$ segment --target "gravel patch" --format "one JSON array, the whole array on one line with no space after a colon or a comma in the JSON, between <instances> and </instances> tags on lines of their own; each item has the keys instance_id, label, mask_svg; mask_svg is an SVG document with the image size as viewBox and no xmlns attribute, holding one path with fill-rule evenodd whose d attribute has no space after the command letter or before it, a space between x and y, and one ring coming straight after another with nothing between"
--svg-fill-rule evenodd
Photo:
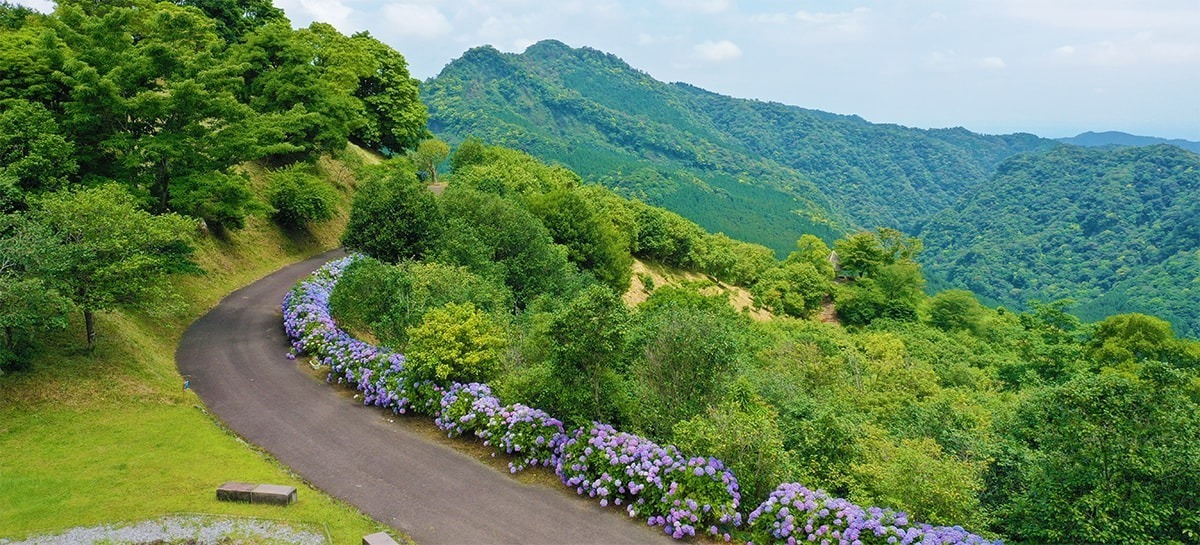
<instances>
[{"instance_id":1,"label":"gravel patch","mask_svg":"<svg viewBox=\"0 0 1200 545\"><path fill-rule=\"evenodd\" d=\"M0 539L0 545L244 545L328 545L325 536L312 531L298 529L277 521L257 519L191 515L187 516L173 516L132 524L72 528L59 534L36 536L20 541Z\"/></svg>"}]
</instances>

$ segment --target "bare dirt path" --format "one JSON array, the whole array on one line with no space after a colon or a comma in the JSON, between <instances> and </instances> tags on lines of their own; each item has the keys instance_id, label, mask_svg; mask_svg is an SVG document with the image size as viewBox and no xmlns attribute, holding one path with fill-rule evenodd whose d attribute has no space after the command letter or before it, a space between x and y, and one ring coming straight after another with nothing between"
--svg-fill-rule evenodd
<instances>
[{"instance_id":1,"label":"bare dirt path","mask_svg":"<svg viewBox=\"0 0 1200 545\"><path fill-rule=\"evenodd\" d=\"M341 252L331 252L285 268L226 297L216 308L192 324L185 332L176 353L177 366L212 413L243 438L263 448L315 486L351 504L381 522L402 531L421 544L473 544L672 543L660 530L619 512L541 485L525 484L447 446L391 422L378 410L357 405L299 370L295 362L285 358L289 345L282 329L281 303L283 295L301 278ZM229 468L229 480L238 480L237 468Z\"/></svg>"}]
</instances>

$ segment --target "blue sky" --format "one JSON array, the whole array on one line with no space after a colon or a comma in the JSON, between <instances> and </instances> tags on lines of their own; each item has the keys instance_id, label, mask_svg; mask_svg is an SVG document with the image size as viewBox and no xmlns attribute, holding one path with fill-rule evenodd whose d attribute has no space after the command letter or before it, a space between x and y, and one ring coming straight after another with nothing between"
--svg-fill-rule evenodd
<instances>
[{"instance_id":1,"label":"blue sky","mask_svg":"<svg viewBox=\"0 0 1200 545\"><path fill-rule=\"evenodd\" d=\"M685 81L719 93L861 116L869 120L921 127L961 126L984 133L1032 132L1047 137L1070 136L1086 130L1118 130L1138 134L1200 140L1200 0L931 0L915 1L581 0L275 0L298 27L322 20L347 33L366 29L407 56L414 77L429 78L468 48L489 43L502 51L519 52L535 41L552 37L573 46L588 46L615 54L662 81Z\"/></svg>"}]
</instances>

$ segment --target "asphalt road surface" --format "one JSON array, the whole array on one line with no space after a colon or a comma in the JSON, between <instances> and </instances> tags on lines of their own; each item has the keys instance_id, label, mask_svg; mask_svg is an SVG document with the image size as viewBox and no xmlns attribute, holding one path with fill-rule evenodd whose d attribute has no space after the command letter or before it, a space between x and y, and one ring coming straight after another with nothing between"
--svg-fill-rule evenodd
<instances>
[{"instance_id":1,"label":"asphalt road surface","mask_svg":"<svg viewBox=\"0 0 1200 545\"><path fill-rule=\"evenodd\" d=\"M212 413L242 438L263 448L313 485L355 506L378 521L405 532L420 544L469 544L674 543L657 528L649 528L643 520L629 518L622 509L604 508L593 502L541 485L525 484L443 444L388 421L389 413L363 406L338 395L333 388L309 376L285 355L290 347L282 329L281 301L288 288L326 261L345 254L335 251L292 265L227 296L216 308L193 323L185 332L176 353L177 366ZM237 468L231 468L229 480L237 480Z\"/></svg>"}]
</instances>

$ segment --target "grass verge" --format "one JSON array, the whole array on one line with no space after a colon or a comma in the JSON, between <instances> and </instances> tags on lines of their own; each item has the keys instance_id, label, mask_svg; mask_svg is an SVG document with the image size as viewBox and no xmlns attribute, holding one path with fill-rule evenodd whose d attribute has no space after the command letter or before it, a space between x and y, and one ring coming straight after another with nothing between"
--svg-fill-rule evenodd
<instances>
[{"instance_id":1,"label":"grass verge","mask_svg":"<svg viewBox=\"0 0 1200 545\"><path fill-rule=\"evenodd\" d=\"M344 195L341 211L335 219L303 232L282 232L264 218L250 218L245 229L220 237L208 235L198 242L197 260L207 273L178 280L174 286L184 304L167 312L114 312L98 316L99 342L95 353L84 354L78 325L42 340L45 346L28 371L0 377L0 537L18 538L80 526L141 520L174 513L205 513L268 518L326 527L335 543L359 543L363 535L385 529L359 511L307 485L269 456L240 440L209 417L192 391L184 391L174 361L174 350L184 329L228 293L287 264L334 247L343 227L354 181L345 163L324 159L316 169ZM300 500L292 506L282 507L216 502L215 487L228 480L296 485ZM256 191L265 187L265 172L249 166Z\"/></svg>"}]
</instances>

